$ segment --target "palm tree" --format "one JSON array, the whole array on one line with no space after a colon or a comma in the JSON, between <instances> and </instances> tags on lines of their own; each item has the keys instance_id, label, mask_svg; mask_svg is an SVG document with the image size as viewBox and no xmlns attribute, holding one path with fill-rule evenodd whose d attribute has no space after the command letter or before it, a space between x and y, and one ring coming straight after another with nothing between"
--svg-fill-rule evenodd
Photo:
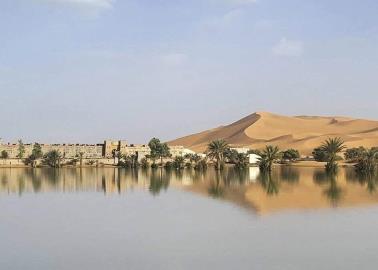
<instances>
[{"instance_id":1,"label":"palm tree","mask_svg":"<svg viewBox=\"0 0 378 270\"><path fill-rule=\"evenodd\" d=\"M326 169L328 171L336 171L338 166L337 162L337 154L339 153L346 148L344 142L341 138L337 137L335 138L330 138L325 141L320 147L320 150L324 152L326 155L327 160Z\"/></svg>"},{"instance_id":2,"label":"palm tree","mask_svg":"<svg viewBox=\"0 0 378 270\"><path fill-rule=\"evenodd\" d=\"M221 171L224 160L224 157L225 153L229 147L226 141L224 140L215 140L209 143L207 152L209 157L212 159L216 159L216 169Z\"/></svg>"},{"instance_id":3,"label":"palm tree","mask_svg":"<svg viewBox=\"0 0 378 270\"><path fill-rule=\"evenodd\" d=\"M261 171L264 172L271 172L272 170L272 166L274 161L280 158L280 151L278 147L276 146L269 145L260 153L261 157L259 159L259 166Z\"/></svg>"},{"instance_id":4,"label":"palm tree","mask_svg":"<svg viewBox=\"0 0 378 270\"><path fill-rule=\"evenodd\" d=\"M244 169L248 167L249 162L249 158L247 154L242 153L238 153L236 157L235 163L235 167L238 169Z\"/></svg>"},{"instance_id":5,"label":"palm tree","mask_svg":"<svg viewBox=\"0 0 378 270\"><path fill-rule=\"evenodd\" d=\"M55 150L53 150L49 152L44 156L44 158L43 162L51 167L55 168L59 168L60 167L61 159L62 161L62 156L59 151Z\"/></svg>"},{"instance_id":6,"label":"palm tree","mask_svg":"<svg viewBox=\"0 0 378 270\"><path fill-rule=\"evenodd\" d=\"M184 169L184 165L185 161L184 157L180 156L176 156L174 159L174 160L173 164L175 168L180 170L183 169Z\"/></svg>"},{"instance_id":7,"label":"palm tree","mask_svg":"<svg viewBox=\"0 0 378 270\"><path fill-rule=\"evenodd\" d=\"M371 174L375 174L376 172L377 165L378 153L377 149L373 148L367 150L363 150L362 155L362 157L361 157L356 165L356 170L358 173Z\"/></svg>"}]
</instances>

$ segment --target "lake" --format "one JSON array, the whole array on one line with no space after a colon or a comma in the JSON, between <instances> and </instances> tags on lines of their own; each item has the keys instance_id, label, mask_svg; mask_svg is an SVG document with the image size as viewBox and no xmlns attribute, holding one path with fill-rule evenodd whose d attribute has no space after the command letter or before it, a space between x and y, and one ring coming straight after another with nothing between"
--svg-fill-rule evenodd
<instances>
[{"instance_id":1,"label":"lake","mask_svg":"<svg viewBox=\"0 0 378 270\"><path fill-rule=\"evenodd\" d=\"M0 269L39 269L193 269L374 269L378 263L378 205L377 178L362 178L355 174L353 169L341 168L337 175L329 176L320 168L283 167L276 167L270 176L261 175L257 167L239 171L229 168L220 173L210 169L202 173L187 169L183 171L167 170L132 170L108 168L58 169L0 169Z\"/></svg>"}]
</instances>

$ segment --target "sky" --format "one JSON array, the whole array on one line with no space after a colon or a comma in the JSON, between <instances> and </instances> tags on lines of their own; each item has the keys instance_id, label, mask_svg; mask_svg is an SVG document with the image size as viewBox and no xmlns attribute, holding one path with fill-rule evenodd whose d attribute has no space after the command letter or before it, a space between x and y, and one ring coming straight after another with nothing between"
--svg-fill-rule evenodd
<instances>
[{"instance_id":1,"label":"sky","mask_svg":"<svg viewBox=\"0 0 378 270\"><path fill-rule=\"evenodd\" d=\"M5 141L14 141L20 138L28 142L79 142L97 143L109 138L127 140L131 143L144 143L154 136L167 140L230 123L256 111L266 111L287 115L342 115L360 118L378 119L378 1L374 0L117 0L0 0L0 137Z\"/></svg>"}]
</instances>

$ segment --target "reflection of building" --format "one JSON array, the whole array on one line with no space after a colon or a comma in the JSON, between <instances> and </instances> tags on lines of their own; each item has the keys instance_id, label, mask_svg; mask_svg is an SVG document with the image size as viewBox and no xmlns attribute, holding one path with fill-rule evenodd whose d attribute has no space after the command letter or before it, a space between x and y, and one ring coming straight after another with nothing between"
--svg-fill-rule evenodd
<instances>
[{"instance_id":1,"label":"reflection of building","mask_svg":"<svg viewBox=\"0 0 378 270\"><path fill-rule=\"evenodd\" d=\"M260 169L257 167L249 167L249 178L250 182L256 182L260 173Z\"/></svg>"},{"instance_id":2,"label":"reflection of building","mask_svg":"<svg viewBox=\"0 0 378 270\"><path fill-rule=\"evenodd\" d=\"M57 150L66 158L73 158L82 153L84 158L113 158L115 153L128 154L126 155L136 154L139 160L151 153L148 145L140 145L128 144L127 141L122 141L105 140L103 144L40 144L43 154L53 150ZM19 144L0 144L0 152L5 151L8 153L10 159L16 159L19 151ZM170 150L173 157L183 155L186 149L181 146L170 146ZM24 157L31 155L34 145L32 144L24 144L25 152Z\"/></svg>"}]
</instances>

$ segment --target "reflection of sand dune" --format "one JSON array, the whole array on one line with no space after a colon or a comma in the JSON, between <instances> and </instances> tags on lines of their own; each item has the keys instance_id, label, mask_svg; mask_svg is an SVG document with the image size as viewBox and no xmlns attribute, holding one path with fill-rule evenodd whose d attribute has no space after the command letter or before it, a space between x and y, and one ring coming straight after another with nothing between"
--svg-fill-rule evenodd
<instances>
[{"instance_id":1,"label":"reflection of sand dune","mask_svg":"<svg viewBox=\"0 0 378 270\"><path fill-rule=\"evenodd\" d=\"M378 146L378 121L374 121L341 117L308 117L304 116L290 117L273 114L265 112L259 112L244 118L230 125L221 127L211 130L181 138L170 142L173 145L183 145L197 151L204 151L209 141L220 138L225 139L231 144L256 148L261 148L268 144L278 145L282 148L296 148L305 154L310 154L312 150L328 137L333 136L340 136L347 142L348 147L363 145L369 147Z\"/></svg>"},{"instance_id":2,"label":"reflection of sand dune","mask_svg":"<svg viewBox=\"0 0 378 270\"><path fill-rule=\"evenodd\" d=\"M329 178L321 168L302 168L281 166L276 168L270 178L260 174L258 168L252 168L246 171L240 171L227 168L222 173L209 169L204 172L197 172L193 170L176 171L158 170L137 171L111 168L91 169L62 169L58 170L48 169L6 169L0 170L0 196L5 193L14 194L49 192L92 192L112 194L117 193L123 194L130 190L146 190L155 196L170 188L181 190L226 201L261 214L265 214L279 211L295 209L316 209L327 208L335 206L342 207L360 206L378 204L378 193L373 191L378 180L367 182L357 178L352 168L342 169L336 178Z\"/></svg>"},{"instance_id":3,"label":"reflection of sand dune","mask_svg":"<svg viewBox=\"0 0 378 270\"><path fill-rule=\"evenodd\" d=\"M247 189L245 194L246 200L255 206L261 214L293 209L315 209L328 208L333 206L332 202L332 198L328 197L326 192L330 187L330 183L326 181L320 184L315 183L314 179L314 169L310 168L302 168L300 175L300 180L296 183L288 183L281 180L278 195L268 196L265 190L259 185L250 185ZM378 204L378 193L369 193L366 186L358 183L347 181L346 170L341 170L336 179L336 185L341 191L340 197L336 204L339 207L345 207L360 206L372 204Z\"/></svg>"}]
</instances>

